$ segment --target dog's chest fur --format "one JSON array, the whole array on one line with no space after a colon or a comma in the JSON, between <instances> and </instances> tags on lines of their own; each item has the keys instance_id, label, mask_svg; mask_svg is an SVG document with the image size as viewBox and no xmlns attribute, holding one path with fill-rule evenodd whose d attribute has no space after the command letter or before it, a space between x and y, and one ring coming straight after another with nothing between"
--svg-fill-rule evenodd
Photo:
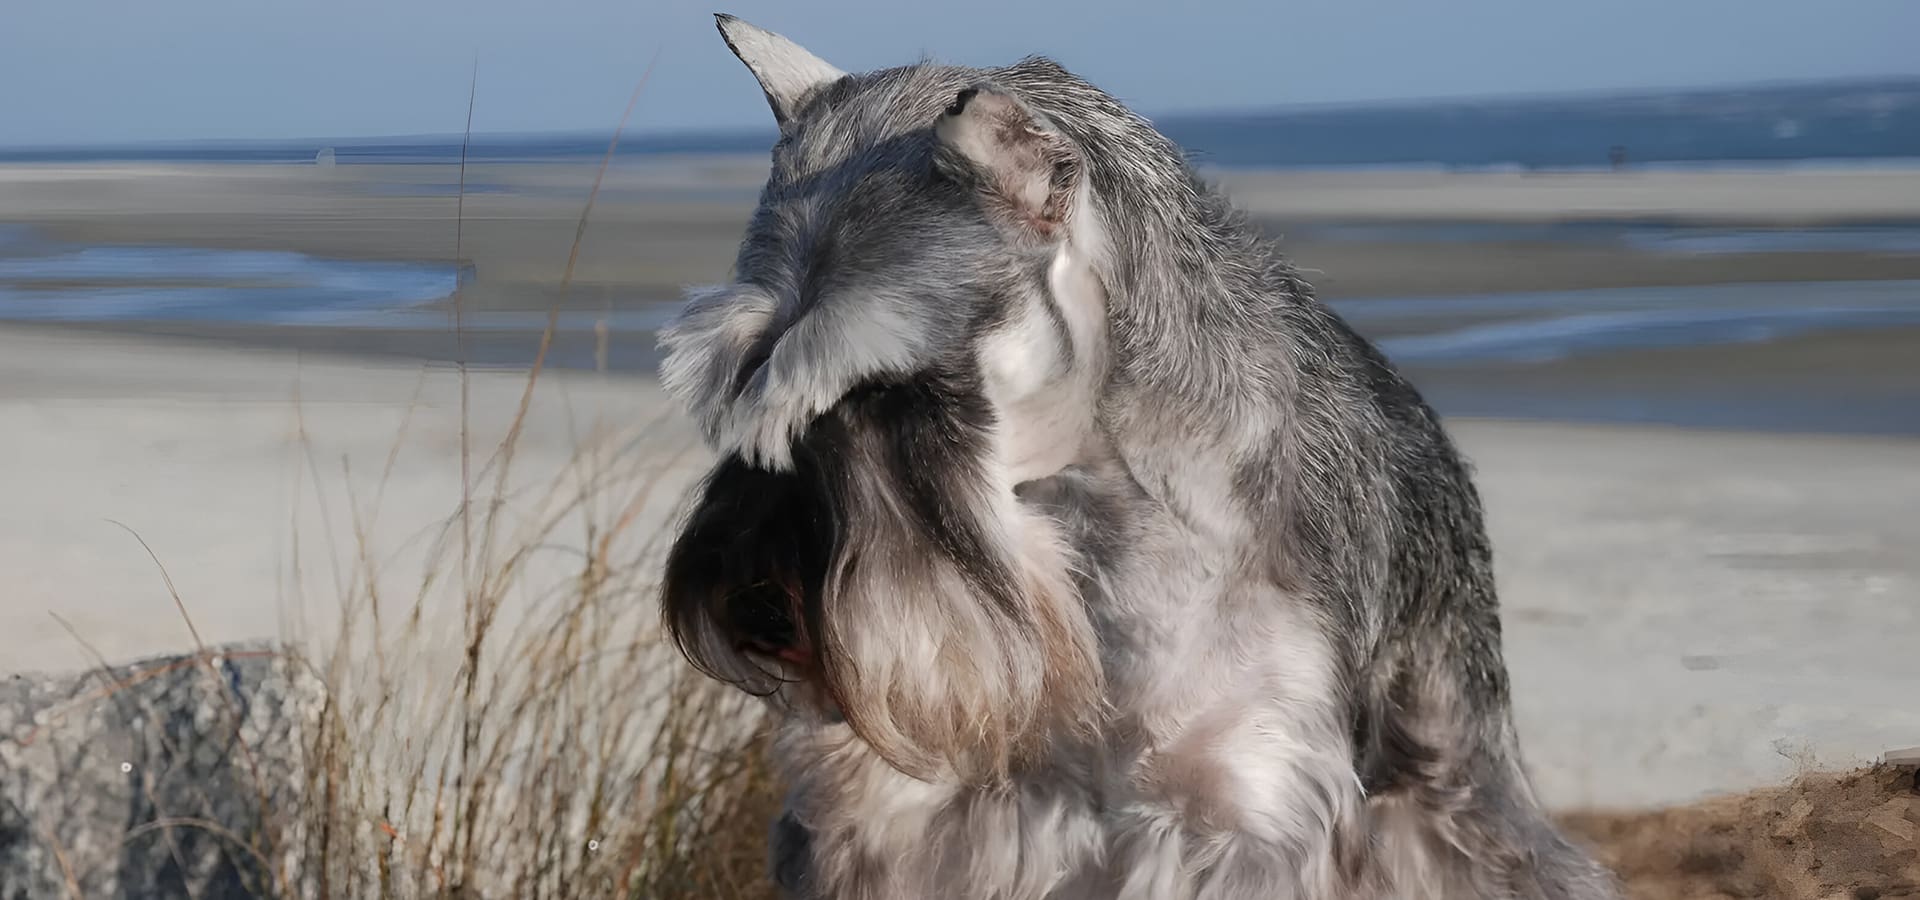
<instances>
[{"instance_id":1,"label":"dog's chest fur","mask_svg":"<svg viewBox=\"0 0 1920 900\"><path fill-rule=\"evenodd\" d=\"M1255 867L1275 890L1299 891L1298 879L1315 877L1312 860L1331 856L1325 842L1361 803L1323 632L1298 603L1246 579L1225 547L1196 538L1175 514L1140 502L1139 489L1104 461L1022 486L1022 502L1059 522L1083 549L1082 591L1100 635L1109 709L1097 741L1058 744L1044 763L1015 775L1011 788L974 789L952 780L921 782L900 774L864 748L844 725L794 721L782 736L778 756L795 767L794 817L775 829L775 840L805 839L808 865L793 869L814 885L861 884L881 867L901 878L927 878L927 884L893 884L897 896L1033 898L1252 896L1241 892L1188 894L1190 869L1251 846L1295 846L1297 857ZM829 802L810 809L807 792ZM1111 513L1123 506L1134 514L1116 519ZM1171 672L1167 660L1188 661Z\"/></svg>"}]
</instances>

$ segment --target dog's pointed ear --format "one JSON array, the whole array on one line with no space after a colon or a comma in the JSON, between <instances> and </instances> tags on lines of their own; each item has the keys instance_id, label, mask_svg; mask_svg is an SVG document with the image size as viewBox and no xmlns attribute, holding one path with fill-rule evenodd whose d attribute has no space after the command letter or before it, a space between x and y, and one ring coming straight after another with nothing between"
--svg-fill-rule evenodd
<instances>
[{"instance_id":1,"label":"dog's pointed ear","mask_svg":"<svg viewBox=\"0 0 1920 900\"><path fill-rule=\"evenodd\" d=\"M785 37L758 27L727 14L719 13L715 15L718 29L730 49L749 69L760 84L780 127L786 129L809 94L845 76L844 72L820 59Z\"/></svg>"},{"instance_id":2,"label":"dog's pointed ear","mask_svg":"<svg viewBox=\"0 0 1920 900\"><path fill-rule=\"evenodd\" d=\"M951 175L975 180L989 206L1014 228L1048 241L1063 239L1082 170L1081 157L1073 143L1018 97L992 84L980 84L960 91L936 122L935 132L942 146L939 164Z\"/></svg>"}]
</instances>

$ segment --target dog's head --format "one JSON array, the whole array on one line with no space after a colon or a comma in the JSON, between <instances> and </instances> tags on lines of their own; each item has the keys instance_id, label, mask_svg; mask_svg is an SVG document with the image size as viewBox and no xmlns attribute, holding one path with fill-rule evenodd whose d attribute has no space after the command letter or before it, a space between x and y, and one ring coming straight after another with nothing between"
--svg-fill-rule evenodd
<instances>
[{"instance_id":1,"label":"dog's head","mask_svg":"<svg viewBox=\"0 0 1920 900\"><path fill-rule=\"evenodd\" d=\"M905 772L991 778L1097 715L1100 677L1094 638L1073 580L1074 555L1050 520L1019 505L1013 488L1071 465L1097 436L1094 417L1107 366L1104 291L1095 272L1104 245L1085 190L1081 150L1026 100L985 71L927 64L848 76L783 38L722 15L720 32L759 81L781 130L768 182L742 244L733 283L697 290L663 336L663 384L695 417L721 458L670 555L664 593L666 620L688 657L714 675L836 710L877 753Z\"/></svg>"}]
</instances>

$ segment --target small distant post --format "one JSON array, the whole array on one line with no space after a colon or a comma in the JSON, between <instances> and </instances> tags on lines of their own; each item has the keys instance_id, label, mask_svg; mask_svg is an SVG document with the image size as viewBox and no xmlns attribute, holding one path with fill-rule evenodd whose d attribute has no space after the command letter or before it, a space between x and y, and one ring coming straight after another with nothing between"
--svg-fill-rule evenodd
<instances>
[{"instance_id":1,"label":"small distant post","mask_svg":"<svg viewBox=\"0 0 1920 900\"><path fill-rule=\"evenodd\" d=\"M1608 157L1611 167L1615 172L1624 170L1627 163L1627 148L1623 145L1616 144L1609 148Z\"/></svg>"}]
</instances>

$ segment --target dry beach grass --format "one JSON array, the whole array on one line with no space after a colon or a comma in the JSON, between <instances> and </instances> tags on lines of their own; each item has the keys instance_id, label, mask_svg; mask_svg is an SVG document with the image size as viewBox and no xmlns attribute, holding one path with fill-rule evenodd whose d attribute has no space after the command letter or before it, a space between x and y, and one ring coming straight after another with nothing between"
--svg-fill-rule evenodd
<instances>
[{"instance_id":1,"label":"dry beach grass","mask_svg":"<svg viewBox=\"0 0 1920 900\"><path fill-rule=\"evenodd\" d=\"M445 564L432 568L401 629L380 622L381 597L348 588L329 661L329 710L340 710L317 729L311 770L324 776L322 812L305 833L323 849L312 863L321 896L707 897L755 895L761 882L757 837L776 789L761 759L759 715L749 698L690 672L663 639L649 601L667 529L635 530L634 523L669 481L667 469L691 451L631 453L648 431L595 426L559 479L510 521L506 518L510 470L605 172L620 135L617 129L579 218L545 331L506 433L488 460L474 469L467 371L461 366L461 503L438 542ZM452 672L389 671L385 661L423 643L420 629L437 618L422 608L436 575L455 576L463 647ZM571 549L572 576L527 597L522 561L557 547ZM382 817L370 847L356 823L377 800ZM349 674L372 656L372 677L358 694L347 689ZM355 527L359 565L371 565L371 549ZM522 619L501 616L519 593ZM459 336L463 298L457 288L452 301ZM580 530L570 539L555 540L563 522ZM626 110L629 117L647 81L643 75ZM344 795L345 816L330 809ZM364 633L370 653L355 648Z\"/></svg>"},{"instance_id":2,"label":"dry beach grass","mask_svg":"<svg viewBox=\"0 0 1920 900\"><path fill-rule=\"evenodd\" d=\"M547 483L519 492L512 472L554 328L551 320L503 435L490 449L473 445L470 372L458 369L460 502L440 523L407 539L426 542L416 591L397 599L382 590L392 551L375 537L386 493L414 415L411 401L368 497L355 492L350 459L341 458L346 496L326 496L319 458L295 393L296 494L310 486L323 528L323 562L333 573L332 622L295 614L296 627L323 625L277 652L321 685L320 707L295 731L302 784L293 808L269 809L267 787L234 711L227 734L260 792L260 826L243 833L217 821L159 811L153 821L135 824L118 842L165 840L178 828L222 836L243 892L265 896L370 897L743 897L761 894L759 838L776 790L760 758L760 716L749 698L691 673L661 638L649 598L665 529L637 527L656 506L672 503L672 469L690 448L647 447L649 428L590 423L583 438L567 401L573 453ZM140 673L139 681L187 665L206 669L216 695L227 697L219 670L165 564L137 533L195 645L193 658ZM41 836L75 900L82 896L81 877L42 811L26 810L29 831ZM103 705L131 686L62 618L58 620L99 662L109 687L80 701ZM304 607L302 535L297 517L289 532L293 607ZM596 176L553 305L565 296L599 184ZM458 637L450 653L422 652L446 642L449 629ZM29 748L39 729L7 738ZM453 297L457 337L463 298Z\"/></svg>"},{"instance_id":3,"label":"dry beach grass","mask_svg":"<svg viewBox=\"0 0 1920 900\"><path fill-rule=\"evenodd\" d=\"M1782 900L1892 900L1920 897L1920 785L1913 766L1883 766L1840 773L1809 772L1785 786L1714 798L1681 807L1633 813L1577 813L1564 817L1568 828L1594 845L1625 882L1630 900L1732 900L1736 898L1778 898Z\"/></svg>"}]
</instances>

